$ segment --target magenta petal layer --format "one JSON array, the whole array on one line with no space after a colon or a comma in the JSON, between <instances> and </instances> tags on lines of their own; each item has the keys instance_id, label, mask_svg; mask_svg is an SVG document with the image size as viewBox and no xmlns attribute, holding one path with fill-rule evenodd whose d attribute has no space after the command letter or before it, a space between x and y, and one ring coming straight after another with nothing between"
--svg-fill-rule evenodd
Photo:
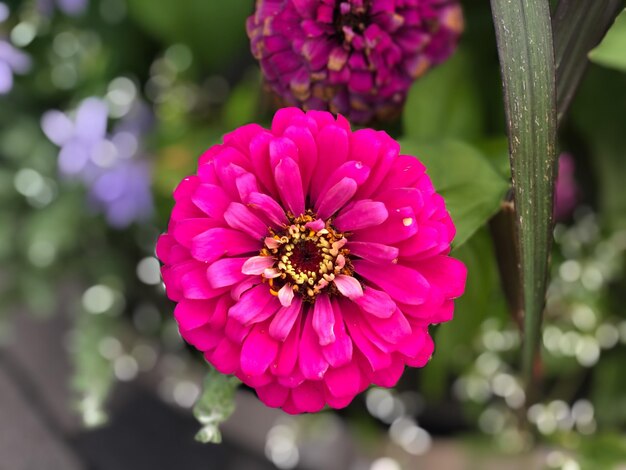
<instances>
[{"instance_id":1,"label":"magenta petal layer","mask_svg":"<svg viewBox=\"0 0 626 470\"><path fill-rule=\"evenodd\" d=\"M453 53L463 28L463 17L458 0L257 0L254 14L248 18L247 29L253 55L259 61L266 83L285 103L307 109L328 110L348 116L352 122L363 123L376 119L385 119L397 113L405 100L407 92L412 82L432 67L446 60Z\"/></svg>"},{"instance_id":2,"label":"magenta petal layer","mask_svg":"<svg viewBox=\"0 0 626 470\"><path fill-rule=\"evenodd\" d=\"M455 228L443 202L417 158L399 155L399 145L385 133L371 130L352 132L345 118L325 112L285 108L276 113L270 131L252 124L225 136L224 143L211 148L200 158L197 174L184 179L174 193L175 203L167 233L161 236L156 247L168 296L178 304L174 312L183 339L198 349L219 372L233 374L255 389L263 402L291 413L314 412L326 406L342 408L371 384L393 387L406 366L423 367L433 353L433 345L427 326L453 318L453 300L463 294L466 277L465 265L448 255ZM308 11L315 2L298 2L298 9Z\"/></svg>"}]
</instances>

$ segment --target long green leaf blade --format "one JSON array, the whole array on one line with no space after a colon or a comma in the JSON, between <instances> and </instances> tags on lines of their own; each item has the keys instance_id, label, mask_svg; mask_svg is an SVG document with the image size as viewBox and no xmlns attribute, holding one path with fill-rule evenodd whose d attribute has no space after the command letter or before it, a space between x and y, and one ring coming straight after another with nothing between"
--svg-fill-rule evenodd
<instances>
[{"instance_id":1,"label":"long green leaf blade","mask_svg":"<svg viewBox=\"0 0 626 470\"><path fill-rule=\"evenodd\" d=\"M553 25L557 89L558 118L559 123L566 113L578 87L588 64L587 55L600 41L623 7L623 0L596 0L592 1L570 0L560 0L553 15Z\"/></svg>"},{"instance_id":2,"label":"long green leaf blade","mask_svg":"<svg viewBox=\"0 0 626 470\"><path fill-rule=\"evenodd\" d=\"M544 307L552 236L552 215L557 119L554 51L548 0L491 0L503 81L509 140L510 157L519 240L520 267L525 313L524 324L523 369L527 384L531 383L533 365L539 344L541 320Z\"/></svg>"}]
</instances>

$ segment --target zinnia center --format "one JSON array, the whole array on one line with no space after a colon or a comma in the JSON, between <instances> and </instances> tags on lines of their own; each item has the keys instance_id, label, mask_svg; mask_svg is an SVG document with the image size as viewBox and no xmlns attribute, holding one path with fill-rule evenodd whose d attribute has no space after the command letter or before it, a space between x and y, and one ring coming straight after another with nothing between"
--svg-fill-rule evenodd
<instances>
[{"instance_id":1,"label":"zinnia center","mask_svg":"<svg viewBox=\"0 0 626 470\"><path fill-rule=\"evenodd\" d=\"M317 218L310 210L302 216L289 218L290 225L279 231L270 230L270 234L265 240L265 247L260 251L260 256L265 258L267 265L272 265L265 269L261 276L268 281L272 294L277 295L282 291L288 290L303 297L307 301L314 301L317 295L324 290L337 295L339 292L334 282L338 276L352 276L354 271L348 257L347 240L343 234L336 231L329 220L325 221Z\"/></svg>"}]
</instances>

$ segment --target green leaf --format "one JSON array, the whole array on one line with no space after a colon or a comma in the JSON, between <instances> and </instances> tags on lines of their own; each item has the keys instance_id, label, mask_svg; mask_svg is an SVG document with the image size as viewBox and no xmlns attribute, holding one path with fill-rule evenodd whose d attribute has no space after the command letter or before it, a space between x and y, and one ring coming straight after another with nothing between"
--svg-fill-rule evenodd
<instances>
[{"instance_id":1,"label":"green leaf","mask_svg":"<svg viewBox=\"0 0 626 470\"><path fill-rule=\"evenodd\" d=\"M196 418L202 425L202 427L196 436L196 440L205 443L221 443L222 439L221 433L219 429L219 425L228 419L234 411L235 407L234 399L236 390L240 383L235 377L223 375L212 369L207 375L204 381L203 391L200 397L196 403L193 411Z\"/></svg>"},{"instance_id":2,"label":"green leaf","mask_svg":"<svg viewBox=\"0 0 626 470\"><path fill-rule=\"evenodd\" d=\"M597 179L597 203L604 227L611 230L621 230L626 228L626 193L623 188L626 180L626 159L623 154L626 147L626 135L623 122L626 105L626 74L598 66L592 66L581 87L572 109L572 119L585 142L585 147L589 152L586 162L590 167L583 167L582 169L595 175Z\"/></svg>"},{"instance_id":3,"label":"green leaf","mask_svg":"<svg viewBox=\"0 0 626 470\"><path fill-rule=\"evenodd\" d=\"M479 92L476 84L472 78L473 72L472 62L468 54L460 49L452 58L428 73L414 83L409 93L404 110L403 118L404 134L408 138L422 142L435 141L448 138L463 140L472 140L482 135L484 129L483 108Z\"/></svg>"},{"instance_id":4,"label":"green leaf","mask_svg":"<svg viewBox=\"0 0 626 470\"><path fill-rule=\"evenodd\" d=\"M622 0L596 0L584 3L577 0L560 0L553 16L553 27L556 69L558 116L559 122L563 118L578 87L588 64L587 56L590 50L598 44L622 7ZM626 44L626 33L624 33L621 51L621 58L626 66L626 56L623 51ZM623 22L626 26L626 17Z\"/></svg>"},{"instance_id":5,"label":"green leaf","mask_svg":"<svg viewBox=\"0 0 626 470\"><path fill-rule=\"evenodd\" d=\"M510 180L511 176L508 147L508 139L504 136L499 137L494 137L480 140L475 144L490 162L496 170L505 179Z\"/></svg>"},{"instance_id":6,"label":"green leaf","mask_svg":"<svg viewBox=\"0 0 626 470\"><path fill-rule=\"evenodd\" d=\"M435 144L420 145L412 141L402 141L402 152L416 156L424 163L436 189L444 198L457 230L453 245L456 249L464 243L499 210L500 203L509 186L507 181L497 172L481 152L471 145L456 141L446 141Z\"/></svg>"},{"instance_id":7,"label":"green leaf","mask_svg":"<svg viewBox=\"0 0 626 470\"><path fill-rule=\"evenodd\" d=\"M598 47L592 50L589 55L590 60L598 64L608 67L617 69L626 72L626 10L623 10Z\"/></svg>"},{"instance_id":8,"label":"green leaf","mask_svg":"<svg viewBox=\"0 0 626 470\"><path fill-rule=\"evenodd\" d=\"M541 322L545 301L552 236L553 193L556 155L556 132L557 124L555 66L549 4L546 0L491 0L503 81L511 163L520 245L520 263L525 313L524 325L523 366L524 376L530 388L534 361L539 348Z\"/></svg>"},{"instance_id":9,"label":"green leaf","mask_svg":"<svg viewBox=\"0 0 626 470\"><path fill-rule=\"evenodd\" d=\"M468 269L469 274L464 295L455 301L455 311L453 321L440 325L434 334L437 347L432 360L420 373L423 392L433 399L445 397L450 377L457 377L472 364L476 356L474 345L480 334L482 322L488 318L497 318L504 325L507 320L506 308L500 285L491 238L486 229L481 229L471 239L455 252L455 257L464 262Z\"/></svg>"}]
</instances>

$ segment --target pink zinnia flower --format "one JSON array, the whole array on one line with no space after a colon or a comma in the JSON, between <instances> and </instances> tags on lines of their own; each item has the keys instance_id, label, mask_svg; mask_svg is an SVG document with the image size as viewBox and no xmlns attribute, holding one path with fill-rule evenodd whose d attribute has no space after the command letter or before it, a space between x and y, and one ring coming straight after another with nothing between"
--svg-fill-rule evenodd
<instances>
[{"instance_id":1,"label":"pink zinnia flower","mask_svg":"<svg viewBox=\"0 0 626 470\"><path fill-rule=\"evenodd\" d=\"M434 347L428 332L429 324L445 322L453 317L453 299L463 294L467 270L462 263L448 256L455 229L441 196L436 193L423 165L416 158L399 154L399 144L383 132L366 129L353 132L344 117L335 118L329 113L288 108L277 111L270 131L252 123L224 136L224 144L213 146L200 158L197 174L184 179L174 192L175 203L167 233L160 237L157 247L168 296L178 304L174 312L182 337L204 353L206 358L220 373L233 374L255 390L263 402L291 413L315 412L327 405L342 408L371 383L389 387L397 383L406 365L420 368L428 362Z\"/></svg>"},{"instance_id":2,"label":"pink zinnia flower","mask_svg":"<svg viewBox=\"0 0 626 470\"><path fill-rule=\"evenodd\" d=\"M353 122L364 123L376 118L386 120L399 112L411 83L433 66L447 59L454 50L463 27L462 10L457 0L257 0L255 13L248 19L247 28L253 55L259 60L264 77L272 90L287 104L309 109L328 110L346 115Z\"/></svg>"}]
</instances>

